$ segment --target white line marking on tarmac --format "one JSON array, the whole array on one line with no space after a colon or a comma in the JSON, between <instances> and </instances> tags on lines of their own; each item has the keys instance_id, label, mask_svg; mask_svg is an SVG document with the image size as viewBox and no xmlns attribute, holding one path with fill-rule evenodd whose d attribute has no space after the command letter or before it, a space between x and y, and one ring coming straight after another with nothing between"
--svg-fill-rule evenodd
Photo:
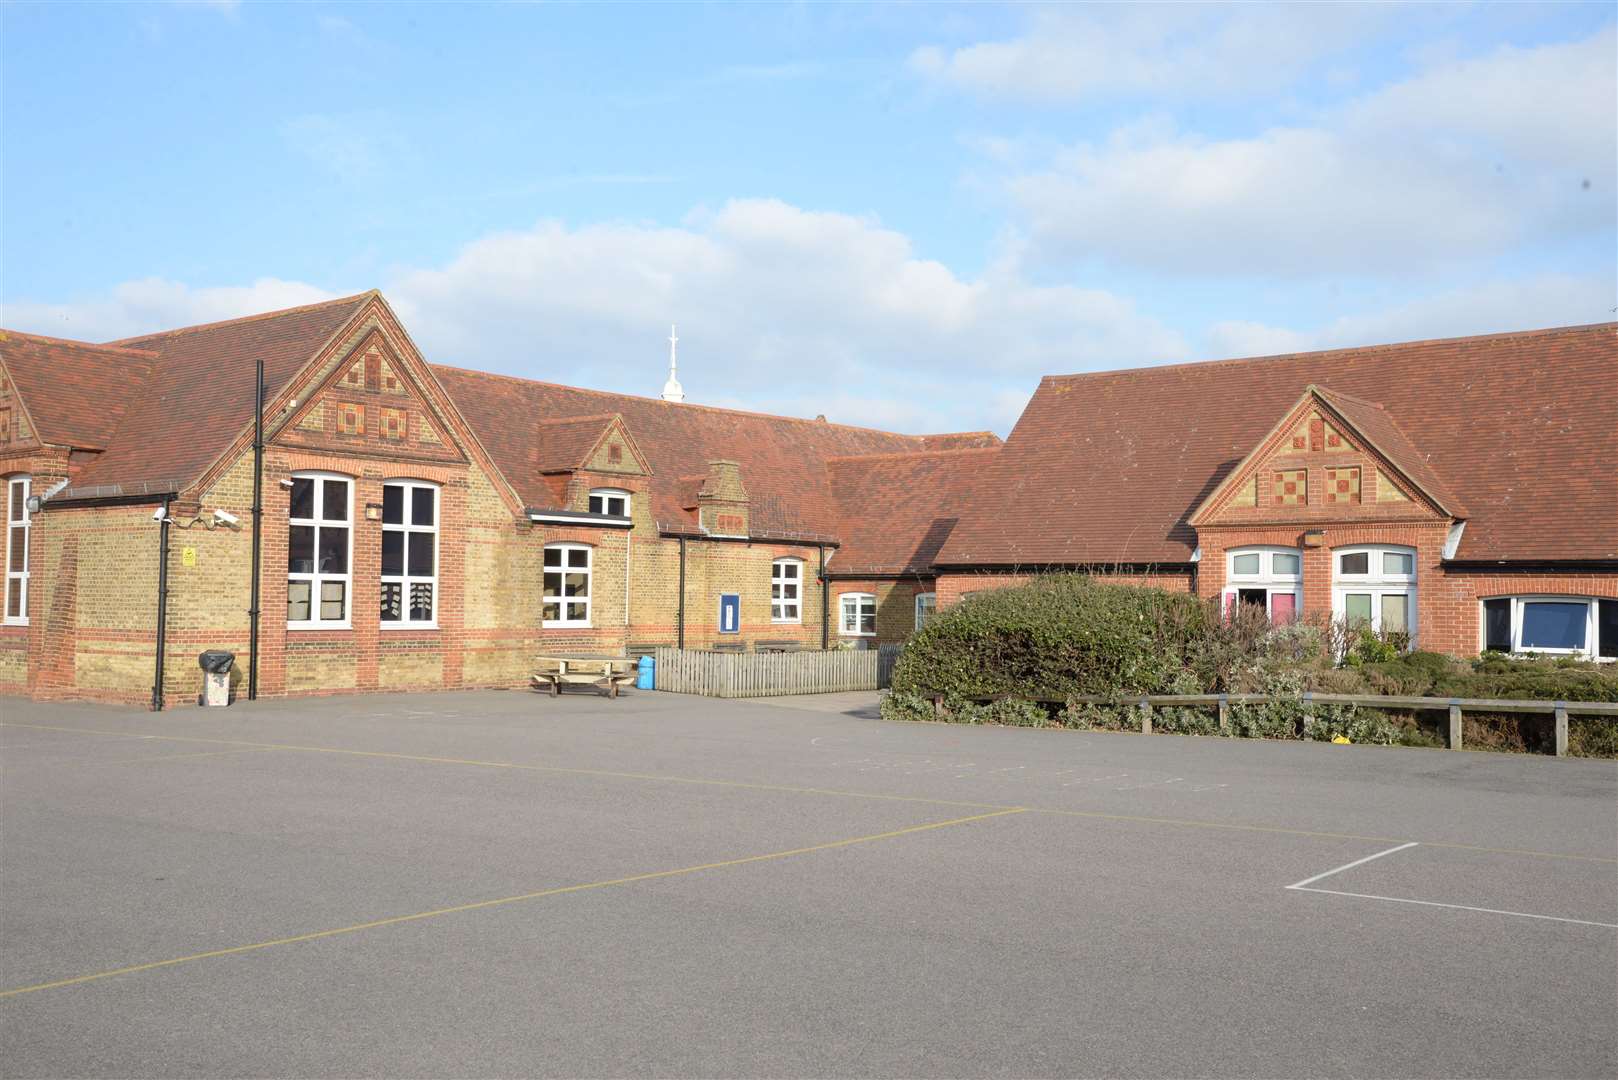
<instances>
[{"instance_id":1,"label":"white line marking on tarmac","mask_svg":"<svg viewBox=\"0 0 1618 1080\"><path fill-rule=\"evenodd\" d=\"M1308 878L1285 887L1289 890L1299 890L1316 882L1342 872L1394 853L1417 846L1417 842L1409 842L1386 850L1370 855Z\"/></svg>"},{"instance_id":2,"label":"white line marking on tarmac","mask_svg":"<svg viewBox=\"0 0 1618 1080\"><path fill-rule=\"evenodd\" d=\"M1297 891L1409 904L1482 913L1488 913L1541 920L1618 929L1618 924L1553 916L1412 899L1346 892L1328 889L1306 888L1301 885L1293 885L1286 888Z\"/></svg>"}]
</instances>

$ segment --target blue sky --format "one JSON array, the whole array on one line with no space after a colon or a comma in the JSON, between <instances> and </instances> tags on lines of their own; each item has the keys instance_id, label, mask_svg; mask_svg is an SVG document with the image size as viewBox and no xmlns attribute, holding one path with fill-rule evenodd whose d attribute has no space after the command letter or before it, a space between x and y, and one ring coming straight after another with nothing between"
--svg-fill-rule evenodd
<instances>
[{"instance_id":1,"label":"blue sky","mask_svg":"<svg viewBox=\"0 0 1618 1080\"><path fill-rule=\"evenodd\" d=\"M692 400L921 430L1009 426L1041 374L1613 319L1618 300L1618 59L1614 5L1064 6L396 6L247 4L6 4L3 19L3 183L0 300L8 327L99 340L381 287L431 360L631 392L658 392L668 323L680 322L682 377Z\"/></svg>"}]
</instances>

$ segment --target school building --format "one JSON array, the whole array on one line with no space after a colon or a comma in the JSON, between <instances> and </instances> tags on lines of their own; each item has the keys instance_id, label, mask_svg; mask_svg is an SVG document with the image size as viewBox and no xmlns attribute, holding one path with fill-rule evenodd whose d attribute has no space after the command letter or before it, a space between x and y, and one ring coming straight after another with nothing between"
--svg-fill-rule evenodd
<instances>
[{"instance_id":1,"label":"school building","mask_svg":"<svg viewBox=\"0 0 1618 1080\"><path fill-rule=\"evenodd\" d=\"M1049 570L1086 569L1263 607L1277 620L1326 611L1410 634L1416 647L1468 655L1484 648L1618 657L1618 324L1044 379L1005 445L989 432L910 435L686 404L672 363L662 397L609 393L428 364L377 291L325 303L99 345L6 331L0 341L0 475L6 518L0 693L141 703L195 701L202 649L236 653L235 688L270 695L525 685L535 654L636 652L663 644L759 651L861 646L903 640L941 603Z\"/></svg>"}]
</instances>

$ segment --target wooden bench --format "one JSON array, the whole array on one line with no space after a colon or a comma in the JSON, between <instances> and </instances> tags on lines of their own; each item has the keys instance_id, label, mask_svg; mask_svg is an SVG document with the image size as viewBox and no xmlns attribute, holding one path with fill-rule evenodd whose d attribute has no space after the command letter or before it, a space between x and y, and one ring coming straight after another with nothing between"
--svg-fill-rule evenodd
<instances>
[{"instance_id":1,"label":"wooden bench","mask_svg":"<svg viewBox=\"0 0 1618 1080\"><path fill-rule=\"evenodd\" d=\"M553 697L559 696L561 685L592 685L608 697L616 698L621 687L633 683L636 677L635 662L626 656L547 655L535 657L536 669L530 678L537 689L544 689Z\"/></svg>"}]
</instances>

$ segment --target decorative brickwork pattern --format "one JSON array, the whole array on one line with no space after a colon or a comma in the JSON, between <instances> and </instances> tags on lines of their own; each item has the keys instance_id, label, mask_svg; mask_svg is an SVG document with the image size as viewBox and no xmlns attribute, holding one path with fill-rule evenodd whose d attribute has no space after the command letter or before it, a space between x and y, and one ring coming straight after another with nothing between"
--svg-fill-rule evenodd
<instances>
[{"instance_id":1,"label":"decorative brickwork pattern","mask_svg":"<svg viewBox=\"0 0 1618 1080\"><path fill-rule=\"evenodd\" d=\"M1324 501L1329 504L1357 504L1361 502L1360 468L1356 466L1329 468L1325 470L1325 490Z\"/></svg>"},{"instance_id":2,"label":"decorative brickwork pattern","mask_svg":"<svg viewBox=\"0 0 1618 1080\"><path fill-rule=\"evenodd\" d=\"M1286 506L1303 505L1308 503L1307 483L1307 470L1278 470L1273 474L1271 486L1271 504L1278 506Z\"/></svg>"}]
</instances>

